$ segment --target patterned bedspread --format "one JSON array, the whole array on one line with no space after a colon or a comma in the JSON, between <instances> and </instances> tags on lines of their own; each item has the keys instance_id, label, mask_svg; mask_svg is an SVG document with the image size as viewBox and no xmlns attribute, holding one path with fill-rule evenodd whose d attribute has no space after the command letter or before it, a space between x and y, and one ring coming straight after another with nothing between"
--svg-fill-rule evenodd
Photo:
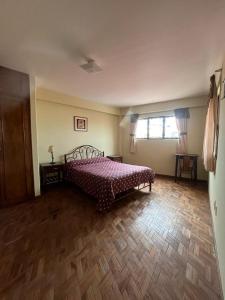
<instances>
[{"instance_id":1,"label":"patterned bedspread","mask_svg":"<svg viewBox=\"0 0 225 300\"><path fill-rule=\"evenodd\" d=\"M151 168L146 167L126 164L112 161L105 157L100 157L98 158L86 159L74 161L67 163L65 169L65 174L66 180L74 183L80 187L87 193L94 197L98 200L97 205L97 210L102 211L109 209L118 193L126 191L143 183L153 183L154 179L154 173Z\"/></svg>"}]
</instances>

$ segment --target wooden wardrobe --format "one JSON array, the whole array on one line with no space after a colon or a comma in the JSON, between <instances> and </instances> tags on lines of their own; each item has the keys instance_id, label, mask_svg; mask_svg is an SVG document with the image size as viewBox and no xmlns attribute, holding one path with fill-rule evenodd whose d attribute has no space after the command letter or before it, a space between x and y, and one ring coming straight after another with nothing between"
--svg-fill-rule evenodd
<instances>
[{"instance_id":1,"label":"wooden wardrobe","mask_svg":"<svg viewBox=\"0 0 225 300\"><path fill-rule=\"evenodd\" d=\"M0 207L3 207L12 205L32 199L34 196L33 172L32 161L31 131L30 118L30 98L29 75L5 68L0 66Z\"/></svg>"}]
</instances>

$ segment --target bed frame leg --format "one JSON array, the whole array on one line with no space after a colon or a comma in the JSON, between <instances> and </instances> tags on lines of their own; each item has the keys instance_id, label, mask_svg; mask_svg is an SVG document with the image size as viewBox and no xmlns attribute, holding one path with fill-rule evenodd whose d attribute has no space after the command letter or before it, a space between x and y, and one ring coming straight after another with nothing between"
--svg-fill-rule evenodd
<instances>
[{"instance_id":1,"label":"bed frame leg","mask_svg":"<svg viewBox=\"0 0 225 300\"><path fill-rule=\"evenodd\" d=\"M149 182L149 191L150 193L152 189L151 185L151 182Z\"/></svg>"}]
</instances>

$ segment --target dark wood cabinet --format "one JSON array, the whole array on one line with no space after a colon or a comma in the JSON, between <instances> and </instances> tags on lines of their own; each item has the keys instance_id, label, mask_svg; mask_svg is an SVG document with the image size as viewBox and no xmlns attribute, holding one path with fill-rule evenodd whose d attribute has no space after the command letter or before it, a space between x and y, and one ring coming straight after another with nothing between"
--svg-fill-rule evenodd
<instances>
[{"instance_id":1,"label":"dark wood cabinet","mask_svg":"<svg viewBox=\"0 0 225 300\"><path fill-rule=\"evenodd\" d=\"M47 185L55 183L59 183L63 181L63 177L64 165L62 162L57 162L53 164L49 163L44 163L40 164L41 185L44 189Z\"/></svg>"},{"instance_id":2,"label":"dark wood cabinet","mask_svg":"<svg viewBox=\"0 0 225 300\"><path fill-rule=\"evenodd\" d=\"M29 76L26 74L0 67L0 193L1 197L0 202L0 206L2 207L11 205L28 200L34 197L33 173L32 160L31 132L30 119L30 101Z\"/></svg>"}]
</instances>

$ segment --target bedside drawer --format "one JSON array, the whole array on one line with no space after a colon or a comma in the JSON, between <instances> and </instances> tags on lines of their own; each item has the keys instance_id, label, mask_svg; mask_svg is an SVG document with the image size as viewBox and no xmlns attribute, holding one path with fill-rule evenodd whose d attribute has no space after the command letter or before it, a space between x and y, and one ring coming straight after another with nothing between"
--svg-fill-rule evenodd
<instances>
[{"instance_id":1,"label":"bedside drawer","mask_svg":"<svg viewBox=\"0 0 225 300\"><path fill-rule=\"evenodd\" d=\"M116 162L122 162L122 158L113 158L112 160Z\"/></svg>"},{"instance_id":2,"label":"bedside drawer","mask_svg":"<svg viewBox=\"0 0 225 300\"><path fill-rule=\"evenodd\" d=\"M119 156L114 155L116 156L111 155L113 156L108 156L106 157L113 161L122 163L122 156L117 155Z\"/></svg>"},{"instance_id":3,"label":"bedside drawer","mask_svg":"<svg viewBox=\"0 0 225 300\"><path fill-rule=\"evenodd\" d=\"M50 173L51 171L51 173L60 171L61 169L62 171L62 167L58 166L49 166L45 167L45 172L46 172Z\"/></svg>"}]
</instances>

